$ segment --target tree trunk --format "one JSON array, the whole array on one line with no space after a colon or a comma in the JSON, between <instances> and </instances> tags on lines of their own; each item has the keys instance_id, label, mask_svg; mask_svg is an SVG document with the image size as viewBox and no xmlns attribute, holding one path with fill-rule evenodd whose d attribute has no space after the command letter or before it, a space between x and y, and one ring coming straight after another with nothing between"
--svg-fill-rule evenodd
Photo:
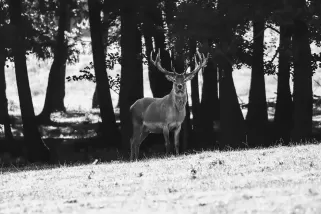
<instances>
[{"instance_id":1,"label":"tree trunk","mask_svg":"<svg viewBox=\"0 0 322 214\"><path fill-rule=\"evenodd\" d=\"M68 22L69 17L68 15L69 11L67 1L63 0L59 0L59 16L58 31L56 41L56 45L54 55L54 60L50 70L46 95L45 99L45 103L42 111L37 119L42 122L50 121L50 116L52 112L59 111L64 111L66 110L64 105L65 89L66 62L68 53L67 44L64 37L65 31L69 29L69 20Z\"/></svg>"},{"instance_id":2,"label":"tree trunk","mask_svg":"<svg viewBox=\"0 0 322 214\"><path fill-rule=\"evenodd\" d=\"M202 140L200 140L204 143L200 146L206 147L209 145L214 145L216 139L215 138L213 124L215 120L219 120L219 106L217 76L217 67L210 58L208 61L207 67L204 68L203 77L202 98L200 106L200 113L202 136Z\"/></svg>"},{"instance_id":3,"label":"tree trunk","mask_svg":"<svg viewBox=\"0 0 322 214\"><path fill-rule=\"evenodd\" d=\"M196 74L194 78L191 81L191 90L192 108L192 112L193 118L192 123L194 132L198 137L196 138L199 138L200 126L200 102L199 91L198 74ZM189 39L189 47L190 51L189 56L190 54L190 69L193 70L195 65L194 64L194 56L196 52L196 41L193 39Z\"/></svg>"},{"instance_id":4,"label":"tree trunk","mask_svg":"<svg viewBox=\"0 0 322 214\"><path fill-rule=\"evenodd\" d=\"M197 143L193 137L190 115L189 103L187 101L186 106L186 116L183 122L181 127L182 127L180 134L180 154L188 150L186 149L194 149L197 147ZM177 39L175 47L176 47L175 53L174 66L175 70L179 73L183 73L184 71L184 62L183 49L184 41L182 37L181 37Z\"/></svg>"},{"instance_id":5,"label":"tree trunk","mask_svg":"<svg viewBox=\"0 0 322 214\"><path fill-rule=\"evenodd\" d=\"M267 145L267 128L268 118L266 96L265 85L263 61L264 53L264 34L265 22L263 17L258 17L253 23L253 34L254 40L253 44L252 69L250 90L249 97L248 112L246 117L246 121L248 128L248 136L247 134L248 145L252 147L256 146L260 146L262 144Z\"/></svg>"},{"instance_id":6,"label":"tree trunk","mask_svg":"<svg viewBox=\"0 0 322 214\"><path fill-rule=\"evenodd\" d=\"M154 38L156 51L160 50L161 64L166 70L171 70L171 61L169 53L166 51L165 38L164 31L159 29L163 29L163 20L161 10L157 6L157 1L153 1L145 8L144 15L144 30L145 38L152 35ZM162 97L166 95L171 91L172 87L172 83L166 79L165 75L162 72L158 71L156 67L150 65L149 70L149 78L151 90L154 97ZM148 58L151 52L147 53ZM156 57L156 53L154 53L153 57Z\"/></svg>"},{"instance_id":7,"label":"tree trunk","mask_svg":"<svg viewBox=\"0 0 322 214\"><path fill-rule=\"evenodd\" d=\"M148 71L150 86L153 95L154 97L157 93L156 84L157 83L153 82L153 74L151 77L152 71L153 73L155 69L153 64L151 63L150 59L150 55L153 50L153 44L152 37L153 27L154 27L150 19L146 17L146 13L144 13L143 23L142 27L144 40L145 42L145 54L147 58L146 59L148 63Z\"/></svg>"},{"instance_id":8,"label":"tree trunk","mask_svg":"<svg viewBox=\"0 0 322 214\"><path fill-rule=\"evenodd\" d=\"M118 4L117 2L112 1L108 0L104 0L103 9L103 15L104 17L102 25L102 39L105 40L108 36L108 31L110 27L110 17L111 13L116 11L117 10L116 8ZM97 95L97 87L95 87L95 88L92 99L92 108L99 108L99 103ZM107 45L106 47L103 41L105 51L105 55L106 57L107 49Z\"/></svg>"},{"instance_id":9,"label":"tree trunk","mask_svg":"<svg viewBox=\"0 0 322 214\"><path fill-rule=\"evenodd\" d=\"M144 8L143 17L142 30L145 43L145 51L146 59L148 63L148 73L151 91L154 97L157 95L156 81L154 81L153 76L153 72L156 70L150 60L150 55L152 51L153 53L153 42L152 38L154 33L154 23L152 18L153 14L150 10L156 2L151 0L152 1L148 1Z\"/></svg>"},{"instance_id":10,"label":"tree trunk","mask_svg":"<svg viewBox=\"0 0 322 214\"><path fill-rule=\"evenodd\" d=\"M99 108L99 105L97 93L97 88L96 86L93 94L92 103L92 108Z\"/></svg>"},{"instance_id":11,"label":"tree trunk","mask_svg":"<svg viewBox=\"0 0 322 214\"><path fill-rule=\"evenodd\" d=\"M287 31L286 26L282 25L280 27L280 35L279 58L278 82L277 89L277 96L275 112L274 118L275 140L282 140L284 145L288 144L290 140L290 133L292 126L292 111L293 107L289 81L290 79L290 55L288 49L290 48L291 40L291 36L287 36L286 33Z\"/></svg>"},{"instance_id":12,"label":"tree trunk","mask_svg":"<svg viewBox=\"0 0 322 214\"><path fill-rule=\"evenodd\" d=\"M8 102L6 94L6 89L5 70L5 50L3 46L4 45L0 45L0 101L1 105L0 112L0 123L3 124L4 124L5 138L8 143L12 142L13 140L13 135L11 129L9 112L8 111Z\"/></svg>"},{"instance_id":13,"label":"tree trunk","mask_svg":"<svg viewBox=\"0 0 322 214\"><path fill-rule=\"evenodd\" d=\"M121 72L120 103L120 116L121 124L122 144L122 148L126 151L127 155L130 148L130 139L132 132L132 125L130 113L129 109L132 104L138 99L143 97L143 74L141 69L137 69L138 67L138 60L141 60L141 57L137 55L139 49L142 50L142 47L138 47L138 39L137 20L137 16L135 8L135 5L129 2L121 10L121 50L122 55Z\"/></svg>"},{"instance_id":14,"label":"tree trunk","mask_svg":"<svg viewBox=\"0 0 322 214\"><path fill-rule=\"evenodd\" d=\"M98 0L88 0L90 26L92 46L93 60L97 86L97 93L98 97L103 129L104 130L103 135L109 146L119 146L116 144L117 140L117 129L114 111L111 97L109 84L107 75L106 70L104 48L102 42L102 32L101 25L100 8L100 4Z\"/></svg>"},{"instance_id":15,"label":"tree trunk","mask_svg":"<svg viewBox=\"0 0 322 214\"><path fill-rule=\"evenodd\" d=\"M221 76L220 85L220 91L219 89L220 95L219 97L220 101L220 123L221 129L220 148L222 149L228 146L234 148L243 147L242 141L246 142L245 141L245 125L243 116L239 104L237 95L232 76L232 68L231 64L225 61L222 71Z\"/></svg>"},{"instance_id":16,"label":"tree trunk","mask_svg":"<svg viewBox=\"0 0 322 214\"><path fill-rule=\"evenodd\" d=\"M25 43L22 19L21 15L22 11L21 6L21 2L16 0L11 0L9 5L10 17L10 23L17 27L18 34L16 43L13 48L14 61L16 72L16 78L21 111L22 120L23 124L23 130L24 138L27 149L27 158L30 162L43 161L50 161L50 152L48 148L42 140L36 123L32 100L31 92L30 90L27 69L25 51L24 45Z\"/></svg>"},{"instance_id":17,"label":"tree trunk","mask_svg":"<svg viewBox=\"0 0 322 214\"><path fill-rule=\"evenodd\" d=\"M140 26L138 26L136 30L136 35L135 40L136 38L136 44L135 48L136 52L136 71L135 82L135 86L139 86L138 88L134 88L131 90L135 90L134 99L135 99L133 103L131 105L138 99L143 98L144 96L144 92L143 73L142 46L142 35L138 27Z\"/></svg>"},{"instance_id":18,"label":"tree trunk","mask_svg":"<svg viewBox=\"0 0 322 214\"><path fill-rule=\"evenodd\" d=\"M293 94L294 110L293 115L294 123L294 127L292 131L292 139L297 142L310 138L312 133L313 98L312 83L312 74L313 74L311 66L311 51L310 47L308 27L303 19L299 18L294 19L294 32L292 40L294 72L294 87ZM300 9L304 10L306 2L305 0L297 0L293 2L293 8Z\"/></svg>"}]
</instances>

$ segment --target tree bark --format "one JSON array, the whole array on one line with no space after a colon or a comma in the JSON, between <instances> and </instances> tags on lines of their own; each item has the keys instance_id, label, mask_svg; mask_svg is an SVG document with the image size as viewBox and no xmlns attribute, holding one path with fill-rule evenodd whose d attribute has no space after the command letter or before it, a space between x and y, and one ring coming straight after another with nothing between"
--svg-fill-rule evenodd
<instances>
[{"instance_id":1,"label":"tree bark","mask_svg":"<svg viewBox=\"0 0 322 214\"><path fill-rule=\"evenodd\" d=\"M103 26L102 28L104 28L102 31L102 39L105 40L108 36L108 29L110 28L111 18L111 13L116 12L119 2L116 2L108 0L104 0L103 9L103 17L104 15L103 24L102 22ZM92 108L99 108L99 103L97 95L97 87L95 87L92 100ZM104 42L103 42L105 50L105 56L107 52L107 46L105 46Z\"/></svg>"},{"instance_id":2,"label":"tree bark","mask_svg":"<svg viewBox=\"0 0 322 214\"><path fill-rule=\"evenodd\" d=\"M4 124L5 138L7 143L8 142L9 143L13 141L13 135L11 129L9 112L8 111L8 102L6 94L6 89L5 70L5 50L3 45L1 43L0 45L0 101L1 105L0 114L0 123Z\"/></svg>"},{"instance_id":3,"label":"tree bark","mask_svg":"<svg viewBox=\"0 0 322 214\"><path fill-rule=\"evenodd\" d=\"M153 30L154 26L153 25L152 20L147 17L146 16L146 12L144 12L144 15L142 27L143 35L145 43L145 54L147 58L146 59L148 63L148 71L150 86L153 96L155 96L157 92L155 87L156 85L154 81L153 83L153 76L151 76L151 74L154 70L155 69L153 64L151 63L150 59L150 55L153 50L153 43L152 38Z\"/></svg>"},{"instance_id":4,"label":"tree bark","mask_svg":"<svg viewBox=\"0 0 322 214\"><path fill-rule=\"evenodd\" d=\"M119 146L116 144L117 140L117 129L114 111L113 107L108 79L106 71L105 58L104 48L102 42L102 31L101 27L100 6L98 0L88 0L90 26L92 46L93 60L96 79L97 88L97 92L103 129L104 130L103 134L103 138L107 141L107 146Z\"/></svg>"},{"instance_id":5,"label":"tree bark","mask_svg":"<svg viewBox=\"0 0 322 214\"><path fill-rule=\"evenodd\" d=\"M294 19L294 31L292 39L293 56L294 72L294 87L293 94L294 110L293 115L294 123L294 127L292 131L292 140L298 142L310 138L312 133L313 100L312 79L313 72L311 66L311 52L309 38L309 32L308 27L303 17L300 16ZM302 10L306 7L306 0L297 0L292 2L295 9Z\"/></svg>"},{"instance_id":6,"label":"tree bark","mask_svg":"<svg viewBox=\"0 0 322 214\"><path fill-rule=\"evenodd\" d=\"M143 97L143 74L141 69L137 69L138 67L138 60L142 59L137 55L139 49L142 50L142 47L138 47L138 39L137 21L136 6L132 2L128 2L121 10L121 51L122 49L121 75L120 100L119 98L120 106L121 134L122 134L122 148L126 151L127 155L130 148L130 139L132 132L132 125L130 113L129 109L132 104L138 99Z\"/></svg>"},{"instance_id":7,"label":"tree bark","mask_svg":"<svg viewBox=\"0 0 322 214\"><path fill-rule=\"evenodd\" d=\"M222 149L228 146L234 148L244 147L242 143L244 141L245 143L245 128L244 119L239 104L237 95L232 76L232 68L228 61L222 71L222 76L220 82L220 121L221 131L220 148Z\"/></svg>"},{"instance_id":8,"label":"tree bark","mask_svg":"<svg viewBox=\"0 0 322 214\"><path fill-rule=\"evenodd\" d=\"M278 72L277 95L276 105L274 119L275 136L275 140L281 140L284 145L288 144L290 140L290 133L292 126L292 115L293 107L289 81L290 81L290 51L289 51L291 43L291 35L289 36L285 33L288 31L286 26L282 25L280 27L280 35L279 58L279 68Z\"/></svg>"},{"instance_id":9,"label":"tree bark","mask_svg":"<svg viewBox=\"0 0 322 214\"><path fill-rule=\"evenodd\" d=\"M25 42L22 19L21 15L22 11L21 6L21 2L16 0L10 0L9 3L10 18L10 22L17 28L18 33L16 42L13 48L14 61L16 72L16 78L22 118L24 139L26 144L27 150L27 158L30 162L43 161L50 161L50 152L48 148L44 143L38 130L37 124L36 123L31 94L27 70L24 42Z\"/></svg>"},{"instance_id":10,"label":"tree bark","mask_svg":"<svg viewBox=\"0 0 322 214\"><path fill-rule=\"evenodd\" d=\"M66 110L64 105L65 89L66 62L68 53L67 42L64 37L65 31L69 29L69 20L68 12L69 14L68 3L64 0L60 0L59 11L59 16L58 31L56 41L56 45L54 55L54 60L50 70L47 89L44 106L42 112L38 115L37 119L42 122L50 121L50 116L52 112L59 111L64 111Z\"/></svg>"},{"instance_id":11,"label":"tree bark","mask_svg":"<svg viewBox=\"0 0 322 214\"><path fill-rule=\"evenodd\" d=\"M92 108L99 108L99 104L97 94L97 88L96 86L93 94L92 103Z\"/></svg>"},{"instance_id":12,"label":"tree bark","mask_svg":"<svg viewBox=\"0 0 322 214\"><path fill-rule=\"evenodd\" d=\"M221 131L220 142L219 146L221 150L227 147L235 148L244 147L243 143L246 139L245 133L246 131L244 118L238 101L238 97L236 91L232 75L233 70L232 65L227 59L232 57L228 54L223 52L226 56L217 58L215 62L220 68L219 94L220 106L220 127ZM221 38L220 43L221 47L228 47L233 37L231 29L227 28L225 33Z\"/></svg>"},{"instance_id":13,"label":"tree bark","mask_svg":"<svg viewBox=\"0 0 322 214\"><path fill-rule=\"evenodd\" d=\"M200 107L200 115L202 135L202 140L203 144L200 146L206 147L209 145L214 144L216 139L214 132L213 124L215 120L219 120L219 110L220 110L219 106L217 76L217 67L210 58L208 61L207 67L204 68L203 77L202 97Z\"/></svg>"},{"instance_id":14,"label":"tree bark","mask_svg":"<svg viewBox=\"0 0 322 214\"><path fill-rule=\"evenodd\" d=\"M157 1L151 1L146 7L144 11L144 20L143 24L144 28L143 27L145 38L150 37L145 41L149 41L152 35L154 38L155 46L157 53L160 48L161 65L167 70L171 70L171 61L169 53L166 51L165 36L163 30L159 30L163 28L163 20L161 10L157 6ZM149 66L149 78L151 90L154 97L162 97L166 95L171 91L172 87L172 83L166 79L165 75L159 71L153 66ZM150 52L147 53L148 58L152 50L149 46ZM155 57L156 53L152 56Z\"/></svg>"},{"instance_id":15,"label":"tree bark","mask_svg":"<svg viewBox=\"0 0 322 214\"><path fill-rule=\"evenodd\" d=\"M139 86L138 88L136 87L133 90L135 89L134 99L136 99L132 104L138 99L143 98L144 96L144 92L143 73L142 46L142 36L141 32L138 27L136 29L136 35L135 40L136 38L136 44L135 48L136 52L136 62L137 66L136 67L135 86Z\"/></svg>"},{"instance_id":16,"label":"tree bark","mask_svg":"<svg viewBox=\"0 0 322 214\"><path fill-rule=\"evenodd\" d=\"M246 121L248 128L247 142L250 147L259 146L262 144L267 145L267 128L268 118L266 96L265 85L263 61L264 53L264 34L265 22L264 17L257 17L253 23L253 35L254 39L253 46L253 55L252 57L253 61L252 66L251 83L250 88L248 110L246 118Z\"/></svg>"},{"instance_id":17,"label":"tree bark","mask_svg":"<svg viewBox=\"0 0 322 214\"><path fill-rule=\"evenodd\" d=\"M183 122L181 127L182 127L180 134L180 145L180 154L188 150L186 149L196 149L197 145L196 146L197 143L193 137L192 126L191 122L190 115L189 103L187 101L186 106L186 116ZM175 48L176 47L175 53L174 66L174 67L178 74L179 73L183 73L184 71L184 62L183 49L184 41L182 37L179 37L176 42Z\"/></svg>"}]
</instances>

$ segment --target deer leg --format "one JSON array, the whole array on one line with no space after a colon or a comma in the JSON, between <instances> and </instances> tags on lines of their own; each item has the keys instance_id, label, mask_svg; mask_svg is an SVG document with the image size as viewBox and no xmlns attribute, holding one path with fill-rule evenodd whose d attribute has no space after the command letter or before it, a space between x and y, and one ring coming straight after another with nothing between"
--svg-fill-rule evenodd
<instances>
[{"instance_id":1,"label":"deer leg","mask_svg":"<svg viewBox=\"0 0 322 214\"><path fill-rule=\"evenodd\" d=\"M179 155L179 144L180 146L179 141L179 135L180 137L179 133L180 135L181 126L179 126L175 129L174 134L174 141L176 153L176 155Z\"/></svg>"},{"instance_id":2,"label":"deer leg","mask_svg":"<svg viewBox=\"0 0 322 214\"><path fill-rule=\"evenodd\" d=\"M142 127L135 127L132 139L131 140L131 155L130 160L133 161L135 157L135 160L138 160L139 154L139 149L140 145L144 139L148 136L149 132L146 130L145 130L144 126L140 126Z\"/></svg>"},{"instance_id":3,"label":"deer leg","mask_svg":"<svg viewBox=\"0 0 322 214\"><path fill-rule=\"evenodd\" d=\"M137 161L139 157L139 151L140 145L148 135L150 133L147 131L143 129L145 128L142 128L140 134L139 138L138 139L138 143L136 144L135 153L135 157Z\"/></svg>"},{"instance_id":4,"label":"deer leg","mask_svg":"<svg viewBox=\"0 0 322 214\"><path fill-rule=\"evenodd\" d=\"M169 131L169 130L167 126L164 126L163 129L163 133L165 141L166 153L166 155L169 155L171 147L170 149Z\"/></svg>"},{"instance_id":5,"label":"deer leg","mask_svg":"<svg viewBox=\"0 0 322 214\"><path fill-rule=\"evenodd\" d=\"M141 127L137 124L135 125L134 125L133 129L133 133L132 137L130 141L131 145L131 154L130 159L132 162L137 155L136 154L136 150L138 149L136 149L139 143L139 138L141 134Z\"/></svg>"}]
</instances>

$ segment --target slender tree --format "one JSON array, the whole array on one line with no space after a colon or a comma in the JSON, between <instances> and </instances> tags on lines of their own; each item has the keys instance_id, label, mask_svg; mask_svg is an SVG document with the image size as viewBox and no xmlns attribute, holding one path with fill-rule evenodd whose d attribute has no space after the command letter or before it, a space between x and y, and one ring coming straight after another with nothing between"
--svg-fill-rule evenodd
<instances>
[{"instance_id":1,"label":"slender tree","mask_svg":"<svg viewBox=\"0 0 322 214\"><path fill-rule=\"evenodd\" d=\"M219 0L217 8L220 22L218 24L222 29L219 35L219 43L216 44L216 48L213 51L214 60L220 69L219 100L220 98L220 122L221 130L220 147L223 148L229 146L234 148L243 147L243 142L245 142L245 123L243 115L241 111L232 75L233 68L232 67L234 48L234 41L236 41L235 36L233 32L240 23L241 16L240 18L242 8L237 8L238 4L232 7L234 1L227 1ZM240 12L235 14L230 11Z\"/></svg>"},{"instance_id":2,"label":"slender tree","mask_svg":"<svg viewBox=\"0 0 322 214\"><path fill-rule=\"evenodd\" d=\"M292 40L293 57L294 71L294 87L293 94L294 110L293 115L294 123L294 127L292 131L292 138L294 141L298 141L307 139L311 137L312 129L313 100L312 81L312 76L313 74L311 64L311 51L309 37L309 31L306 22L305 18L306 0L295 0L290 2L292 7L299 12L293 19L294 25Z\"/></svg>"},{"instance_id":3,"label":"slender tree","mask_svg":"<svg viewBox=\"0 0 322 214\"><path fill-rule=\"evenodd\" d=\"M9 3L10 20L11 24L17 28L17 40L13 47L14 61L16 71L16 75L20 105L23 124L23 129L24 139L26 143L27 150L28 150L26 155L28 160L31 162L40 161L49 161L50 157L50 152L48 148L44 143L38 130L36 122L35 117L32 100L28 77L25 52L25 47L24 30L23 32L24 27L21 15L22 11L21 6L21 2L16 0L10 0Z\"/></svg>"},{"instance_id":4,"label":"slender tree","mask_svg":"<svg viewBox=\"0 0 322 214\"><path fill-rule=\"evenodd\" d=\"M275 111L274 120L274 124L276 136L275 137L276 140L282 140L283 144L288 144L290 140L290 133L292 126L292 113L293 109L292 98L290 88L290 63L291 49L290 51L291 45L291 34L289 34L288 26L284 25L280 25L280 36L279 55L278 70L277 97Z\"/></svg>"},{"instance_id":5,"label":"slender tree","mask_svg":"<svg viewBox=\"0 0 322 214\"><path fill-rule=\"evenodd\" d=\"M9 27L7 26L9 25L5 25L5 19L4 21L5 16L3 11L1 11L0 14L0 31L2 32L0 36L0 103L2 103L2 105L0 111L0 123L4 123L5 139L6 139L8 143L12 143L13 139L13 135L11 129L10 122L10 118L8 110L8 102L6 94L6 90L5 71L5 65L6 57L5 48L7 47L11 47L12 45L9 38L10 38L10 30L5 28Z\"/></svg>"},{"instance_id":6,"label":"slender tree","mask_svg":"<svg viewBox=\"0 0 322 214\"><path fill-rule=\"evenodd\" d=\"M0 123L4 124L5 138L8 142L12 142L13 140L13 135L11 129L9 112L8 111L8 102L6 94L6 90L5 71L5 52L4 45L1 44L0 47L0 101L1 105L0 112Z\"/></svg>"},{"instance_id":7,"label":"slender tree","mask_svg":"<svg viewBox=\"0 0 322 214\"><path fill-rule=\"evenodd\" d=\"M245 142L245 127L244 120L239 104L236 91L233 80L232 75L232 65L227 61L223 63L224 67L221 70L221 77L219 86L220 86L219 92L220 106L220 123L221 129L220 148L225 148L227 145L234 148L243 147L242 142Z\"/></svg>"},{"instance_id":8,"label":"slender tree","mask_svg":"<svg viewBox=\"0 0 322 214\"><path fill-rule=\"evenodd\" d=\"M268 118L266 96L265 84L264 73L264 36L265 20L263 15L258 8L254 16L253 25L253 48L252 63L251 82L249 96L248 112L247 113L246 120L248 127L248 133L247 138L249 146L255 146L261 144L266 144L265 142L267 139L267 128Z\"/></svg>"},{"instance_id":9,"label":"slender tree","mask_svg":"<svg viewBox=\"0 0 322 214\"><path fill-rule=\"evenodd\" d=\"M171 61L169 53L166 49L164 29L164 23L162 16L162 12L160 8L157 4L157 0L151 0L146 3L144 9L143 32L146 44L146 54L149 58L151 52L153 49L153 45L151 35L154 39L154 45L156 52L160 49L161 64L166 70L171 70ZM160 72L153 66L149 66L149 78L151 90L154 97L162 97L169 93L172 87L172 83L167 80L164 75ZM154 58L157 55L153 55Z\"/></svg>"},{"instance_id":10,"label":"slender tree","mask_svg":"<svg viewBox=\"0 0 322 214\"><path fill-rule=\"evenodd\" d=\"M64 105L65 89L66 62L68 53L67 42L65 39L65 31L69 29L68 23L69 25L69 16L68 1L64 0L59 0L59 14L58 31L56 39L56 44L54 52L54 58L49 74L47 89L44 106L42 112L38 115L37 119L42 122L50 121L50 116L52 112L59 111L64 111L66 110Z\"/></svg>"},{"instance_id":11,"label":"slender tree","mask_svg":"<svg viewBox=\"0 0 322 214\"><path fill-rule=\"evenodd\" d=\"M209 59L208 64L204 69L203 74L203 78L202 95L200 107L200 118L201 122L202 138L201 142L204 144L200 146L206 147L209 145L213 145L216 139L215 138L213 125L215 121L219 121L219 105L217 77L218 75L217 67L213 60L214 59ZM208 44L210 47L211 41L209 41Z\"/></svg>"},{"instance_id":12,"label":"slender tree","mask_svg":"<svg viewBox=\"0 0 322 214\"><path fill-rule=\"evenodd\" d=\"M148 1L146 5L144 5L143 13L142 30L143 35L144 39L145 49L145 54L147 58L148 64L148 70L150 86L153 95L156 96L157 94L156 90L157 91L155 82L153 82L153 77L152 72L154 72L154 67L151 63L150 59L149 58L150 54L153 52L153 35L155 30L154 29L154 23L151 17L153 14L150 13L151 4L155 2L153 1Z\"/></svg>"},{"instance_id":13,"label":"slender tree","mask_svg":"<svg viewBox=\"0 0 322 214\"><path fill-rule=\"evenodd\" d=\"M192 126L190 116L190 111L189 104L187 101L186 106L186 116L182 124L182 128L180 134L180 145L180 152L184 152L188 149L195 149L196 147L197 141L193 139ZM184 48L184 39L182 36L178 36L175 41L175 45L174 56L173 64L176 72L178 73L182 73L185 71Z\"/></svg>"},{"instance_id":14,"label":"slender tree","mask_svg":"<svg viewBox=\"0 0 322 214\"><path fill-rule=\"evenodd\" d=\"M102 35L103 41L108 41L104 43L105 52L105 56L107 52L107 49L111 43L112 42L108 39L112 37L109 33L110 27L114 25L118 15L119 15L119 8L118 8L120 3L108 0L104 0L103 7L103 15L102 26L103 24ZM95 87L92 100L92 108L98 108L99 106L99 104L97 94L97 87Z\"/></svg>"},{"instance_id":15,"label":"slender tree","mask_svg":"<svg viewBox=\"0 0 322 214\"><path fill-rule=\"evenodd\" d=\"M102 42L102 34L100 12L100 4L99 0L88 0L89 16L91 36L94 67L96 79L97 87L97 93L99 102L100 112L102 120L103 130L107 130L103 132L103 136L108 142L108 146L116 146L117 134L117 129L114 111L111 97L109 84L106 71L105 59L104 48Z\"/></svg>"},{"instance_id":16,"label":"slender tree","mask_svg":"<svg viewBox=\"0 0 322 214\"><path fill-rule=\"evenodd\" d=\"M121 66L121 76L120 99L119 98L120 106L121 133L122 137L122 147L125 151L129 151L130 145L130 139L132 131L132 125L130 117L130 107L137 99L142 98L143 92L143 77L142 70L138 69L138 60L142 61L141 56L138 56L138 49L142 49L142 47L138 47L138 35L139 37L137 26L138 23L137 18L137 5L132 2L127 2L122 6L121 11L121 53L122 57Z\"/></svg>"}]
</instances>

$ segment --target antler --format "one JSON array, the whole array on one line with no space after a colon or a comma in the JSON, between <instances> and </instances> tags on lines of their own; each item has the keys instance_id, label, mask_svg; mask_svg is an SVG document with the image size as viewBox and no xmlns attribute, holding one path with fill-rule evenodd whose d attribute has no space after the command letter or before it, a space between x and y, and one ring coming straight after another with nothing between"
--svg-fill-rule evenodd
<instances>
[{"instance_id":1,"label":"antler","mask_svg":"<svg viewBox=\"0 0 322 214\"><path fill-rule=\"evenodd\" d=\"M160 48L156 57L155 61L153 61L152 56L152 52L151 50L150 59L151 63L156 66L159 70L167 75L169 75L173 76L175 74L172 72L170 72L165 69L161 66L160 52Z\"/></svg>"},{"instance_id":2,"label":"antler","mask_svg":"<svg viewBox=\"0 0 322 214\"><path fill-rule=\"evenodd\" d=\"M201 55L197 49L196 54L194 57L195 63L196 66L194 70L187 74L185 74L185 79L187 80L191 80L196 73L202 68L206 66L208 61L209 56L209 52L207 55L207 57L206 59L203 53L201 57ZM200 62L199 65L196 58L196 57L197 54Z\"/></svg>"}]
</instances>

